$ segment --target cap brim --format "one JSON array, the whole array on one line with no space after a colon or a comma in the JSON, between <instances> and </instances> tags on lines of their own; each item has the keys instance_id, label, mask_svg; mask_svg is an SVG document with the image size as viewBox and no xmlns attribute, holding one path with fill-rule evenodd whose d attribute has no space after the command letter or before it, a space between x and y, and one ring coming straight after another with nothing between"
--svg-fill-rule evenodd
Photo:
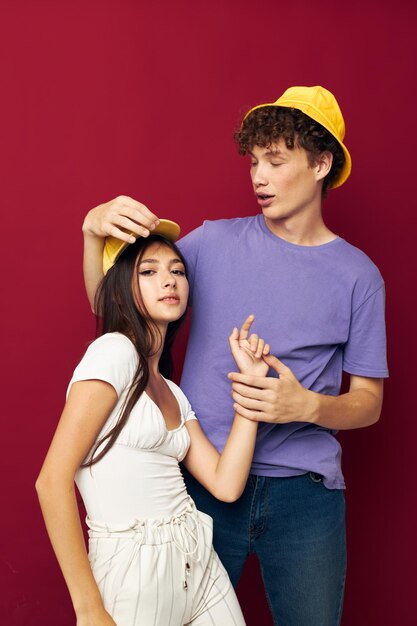
<instances>
[{"instance_id":1,"label":"cap brim","mask_svg":"<svg viewBox=\"0 0 417 626\"><path fill-rule=\"evenodd\" d=\"M115 237L110 236L105 238L105 243L103 251L103 273L106 274L109 269L113 266L121 254L130 244ZM176 223L170 220L164 219L160 219L160 223L158 225L151 233L151 235L159 235L174 243L178 238L180 234L180 226ZM130 235L137 236L134 232L123 229L122 230Z\"/></svg>"},{"instance_id":2,"label":"cap brim","mask_svg":"<svg viewBox=\"0 0 417 626\"><path fill-rule=\"evenodd\" d=\"M336 138L343 151L345 157L345 161L341 171L340 170L339 176L335 182L329 187L333 189L341 186L349 177L351 173L352 167L352 162L350 154L345 145L341 141Z\"/></svg>"}]
</instances>

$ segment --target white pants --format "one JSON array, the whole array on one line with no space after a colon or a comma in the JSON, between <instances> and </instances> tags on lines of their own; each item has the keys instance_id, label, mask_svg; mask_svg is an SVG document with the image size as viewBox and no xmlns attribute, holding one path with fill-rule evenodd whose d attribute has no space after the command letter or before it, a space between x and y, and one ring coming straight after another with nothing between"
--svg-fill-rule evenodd
<instances>
[{"instance_id":1,"label":"white pants","mask_svg":"<svg viewBox=\"0 0 417 626\"><path fill-rule=\"evenodd\" d=\"M184 512L168 520L138 520L129 528L111 527L89 520L89 557L93 573L99 587L106 610L110 613L118 626L245 626L245 622L234 591L227 574L212 546L212 518L196 509L192 501Z\"/></svg>"}]
</instances>

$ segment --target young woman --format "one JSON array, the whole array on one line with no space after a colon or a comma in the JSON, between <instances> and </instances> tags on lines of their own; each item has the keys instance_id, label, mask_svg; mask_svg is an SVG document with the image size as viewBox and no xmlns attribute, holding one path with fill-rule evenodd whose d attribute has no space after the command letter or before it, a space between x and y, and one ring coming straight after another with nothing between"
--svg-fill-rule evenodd
<instances>
[{"instance_id":1,"label":"young woman","mask_svg":"<svg viewBox=\"0 0 417 626\"><path fill-rule=\"evenodd\" d=\"M174 244L179 228L162 219L155 235L139 239L132 246L118 241L114 250L108 241L104 258L106 274L99 289L96 306L102 318L102 335L90 345L71 379L66 404L36 485L48 532L72 599L78 626L163 626L244 625L244 620L230 581L212 546L212 519L198 511L187 493L178 463L182 461L191 473L217 498L230 502L239 498L248 476L256 438L257 424L236 415L225 447L221 456L205 436L184 394L168 378L171 369L170 346L187 308L188 285L183 257ZM239 331L235 328L229 338L231 351L240 371L264 377L268 368L262 357L269 353L269 346L254 334L248 336L254 316L249 316ZM89 552L87 556L76 500L74 479L86 506L89 531Z\"/></svg>"}]
</instances>

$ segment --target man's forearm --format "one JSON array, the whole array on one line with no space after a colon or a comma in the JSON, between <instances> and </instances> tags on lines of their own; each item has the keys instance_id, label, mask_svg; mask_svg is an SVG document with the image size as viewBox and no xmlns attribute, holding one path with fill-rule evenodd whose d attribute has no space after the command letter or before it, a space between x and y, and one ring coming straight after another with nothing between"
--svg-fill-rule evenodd
<instances>
[{"instance_id":1,"label":"man's forearm","mask_svg":"<svg viewBox=\"0 0 417 626\"><path fill-rule=\"evenodd\" d=\"M378 421L382 405L382 389L383 381L379 379L363 379L367 382L362 386L357 381L348 392L337 396L333 396L310 392L310 399L308 421L330 429L341 430L359 428L368 426Z\"/></svg>"},{"instance_id":2,"label":"man's forearm","mask_svg":"<svg viewBox=\"0 0 417 626\"><path fill-rule=\"evenodd\" d=\"M94 301L97 288L103 276L102 263L102 256L105 238L110 235L128 243L133 243L138 236L147 237L159 222L158 217L149 210L146 206L127 196L119 196L114 199L99 205L88 212L83 222L84 246L84 260L83 264L85 285L89 301L94 312Z\"/></svg>"},{"instance_id":3,"label":"man's forearm","mask_svg":"<svg viewBox=\"0 0 417 626\"><path fill-rule=\"evenodd\" d=\"M275 357L271 355L262 357L277 373L279 377L257 377L234 372L229 374L232 384L232 395L235 411L243 417L256 421L281 424L293 422L301 422L314 423L330 429L338 430L358 428L371 425L379 419L383 396L383 379L373 378L351 375L349 392L336 396L327 395L311 391L302 386L291 370Z\"/></svg>"},{"instance_id":4,"label":"man's forearm","mask_svg":"<svg viewBox=\"0 0 417 626\"><path fill-rule=\"evenodd\" d=\"M93 312L95 312L94 305L95 295L99 284L103 276L102 263L102 259L104 243L104 238L93 235L83 230L84 241L83 269L85 286L88 298Z\"/></svg>"}]
</instances>

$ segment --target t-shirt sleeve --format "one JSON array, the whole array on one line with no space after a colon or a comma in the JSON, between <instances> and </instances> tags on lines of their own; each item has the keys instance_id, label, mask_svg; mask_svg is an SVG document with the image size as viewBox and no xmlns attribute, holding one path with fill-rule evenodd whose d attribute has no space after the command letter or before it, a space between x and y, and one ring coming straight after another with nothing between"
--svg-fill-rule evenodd
<instances>
[{"instance_id":1,"label":"t-shirt sleeve","mask_svg":"<svg viewBox=\"0 0 417 626\"><path fill-rule=\"evenodd\" d=\"M187 267L188 279L190 290L190 299L192 299L194 282L196 270L204 226L202 225L188 234L177 242L177 245L185 259Z\"/></svg>"},{"instance_id":2,"label":"t-shirt sleeve","mask_svg":"<svg viewBox=\"0 0 417 626\"><path fill-rule=\"evenodd\" d=\"M385 310L385 291L383 283L379 288L370 295L352 314L349 337L344 349L343 368L349 374L367 377L383 378L388 376L386 349Z\"/></svg>"},{"instance_id":3,"label":"t-shirt sleeve","mask_svg":"<svg viewBox=\"0 0 417 626\"><path fill-rule=\"evenodd\" d=\"M82 359L76 368L68 388L68 393L70 388L73 383L86 380L101 380L108 383L113 386L118 396L128 387L132 380L137 366L137 355L134 346L126 336L114 333L109 333L95 340L88 348Z\"/></svg>"},{"instance_id":4,"label":"t-shirt sleeve","mask_svg":"<svg viewBox=\"0 0 417 626\"><path fill-rule=\"evenodd\" d=\"M186 403L185 407L184 418L185 422L191 420L197 420L197 417L191 406L191 405L187 398L184 396Z\"/></svg>"},{"instance_id":5,"label":"t-shirt sleeve","mask_svg":"<svg viewBox=\"0 0 417 626\"><path fill-rule=\"evenodd\" d=\"M171 381L166 379L166 381L177 399L180 405L182 414L185 422L191 420L197 420L197 417L194 412L188 399L180 387Z\"/></svg>"}]
</instances>

